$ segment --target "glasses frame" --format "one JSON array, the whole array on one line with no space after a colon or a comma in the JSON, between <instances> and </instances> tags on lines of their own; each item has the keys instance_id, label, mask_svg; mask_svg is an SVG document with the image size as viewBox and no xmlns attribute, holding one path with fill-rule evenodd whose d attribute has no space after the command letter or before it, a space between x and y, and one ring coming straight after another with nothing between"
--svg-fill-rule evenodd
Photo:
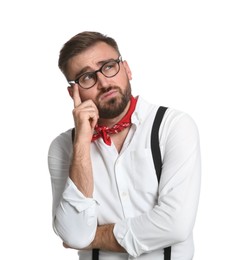
<instances>
[{"instance_id":1,"label":"glasses frame","mask_svg":"<svg viewBox=\"0 0 246 260\"><path fill-rule=\"evenodd\" d=\"M107 62L103 63L101 67L97 70L90 72L86 72L80 75L77 79L70 81L67 82L71 85L74 84L78 84L81 88L85 89L89 89L96 85L98 79L97 74L99 72L107 78L111 78L115 76L119 73L120 69L120 67L119 63L122 62L122 57L120 56L119 55L118 59L116 59L108 60ZM114 75L110 76L105 75L102 70L105 65L111 62L116 62L118 64L119 68L118 70ZM79 82L80 78L86 74L89 73L93 75L94 77L95 75L95 83L91 86L87 88L83 87Z\"/></svg>"}]
</instances>

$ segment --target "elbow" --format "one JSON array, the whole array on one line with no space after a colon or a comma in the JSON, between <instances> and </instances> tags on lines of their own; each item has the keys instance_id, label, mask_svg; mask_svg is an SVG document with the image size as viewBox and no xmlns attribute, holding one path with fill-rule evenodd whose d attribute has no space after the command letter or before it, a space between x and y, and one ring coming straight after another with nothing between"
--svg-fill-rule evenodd
<instances>
[{"instance_id":1,"label":"elbow","mask_svg":"<svg viewBox=\"0 0 246 260\"><path fill-rule=\"evenodd\" d=\"M91 244L94 239L96 231L96 225L95 228L92 228L89 230L84 231L78 228L72 230L70 229L65 228L63 224L63 226L58 223L60 222L55 221L54 224L54 229L57 234L62 240L66 245L72 248L77 249L79 250L87 247Z\"/></svg>"},{"instance_id":2,"label":"elbow","mask_svg":"<svg viewBox=\"0 0 246 260\"><path fill-rule=\"evenodd\" d=\"M173 233L173 241L175 241L175 243L180 243L186 241L190 235L190 232L187 232L187 230L181 229L179 230L175 230Z\"/></svg>"},{"instance_id":3,"label":"elbow","mask_svg":"<svg viewBox=\"0 0 246 260\"><path fill-rule=\"evenodd\" d=\"M65 236L67 237L62 238L63 242L71 248L80 250L89 246L92 242L94 238L95 237L90 238L81 236L81 238L80 238L73 236Z\"/></svg>"},{"instance_id":4,"label":"elbow","mask_svg":"<svg viewBox=\"0 0 246 260\"><path fill-rule=\"evenodd\" d=\"M176 243L180 243L186 241L190 236L192 232L193 228L193 224L189 223L188 223L185 221L180 220L175 223L174 222L173 228L171 232L172 240Z\"/></svg>"}]
</instances>

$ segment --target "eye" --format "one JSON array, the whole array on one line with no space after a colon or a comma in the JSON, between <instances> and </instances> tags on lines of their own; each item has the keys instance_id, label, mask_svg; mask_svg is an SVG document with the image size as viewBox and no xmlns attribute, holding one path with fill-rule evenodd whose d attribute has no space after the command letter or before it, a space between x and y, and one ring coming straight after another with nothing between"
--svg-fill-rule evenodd
<instances>
[{"instance_id":1,"label":"eye","mask_svg":"<svg viewBox=\"0 0 246 260\"><path fill-rule=\"evenodd\" d=\"M80 81L85 82L92 80L96 79L95 78L95 73L93 72L87 72L89 73L84 73L82 76L81 74Z\"/></svg>"},{"instance_id":2,"label":"eye","mask_svg":"<svg viewBox=\"0 0 246 260\"><path fill-rule=\"evenodd\" d=\"M117 62L114 61L106 63L103 67L103 71L107 71L115 68L116 64L116 63Z\"/></svg>"}]
</instances>

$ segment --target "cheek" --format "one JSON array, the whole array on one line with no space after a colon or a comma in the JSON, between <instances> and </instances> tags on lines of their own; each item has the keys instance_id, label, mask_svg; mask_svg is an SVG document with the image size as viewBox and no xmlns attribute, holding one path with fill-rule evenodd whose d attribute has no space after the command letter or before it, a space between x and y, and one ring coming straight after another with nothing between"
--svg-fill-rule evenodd
<instances>
[{"instance_id":1,"label":"cheek","mask_svg":"<svg viewBox=\"0 0 246 260\"><path fill-rule=\"evenodd\" d=\"M90 99L93 100L95 100L95 96L96 96L95 90L91 89L85 90L82 89L79 91L81 100L83 102Z\"/></svg>"}]
</instances>

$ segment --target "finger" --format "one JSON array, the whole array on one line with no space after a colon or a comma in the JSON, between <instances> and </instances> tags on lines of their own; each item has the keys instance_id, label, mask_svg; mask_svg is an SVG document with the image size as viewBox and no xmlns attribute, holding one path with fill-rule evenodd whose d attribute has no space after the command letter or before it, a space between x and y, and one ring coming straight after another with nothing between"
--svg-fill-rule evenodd
<instances>
[{"instance_id":1,"label":"finger","mask_svg":"<svg viewBox=\"0 0 246 260\"><path fill-rule=\"evenodd\" d=\"M79 106L82 102L79 94L79 90L77 85L76 83L73 87L73 94L74 106L75 108Z\"/></svg>"},{"instance_id":2,"label":"finger","mask_svg":"<svg viewBox=\"0 0 246 260\"><path fill-rule=\"evenodd\" d=\"M96 114L92 117L91 118L91 127L94 129L97 123L99 118L98 114Z\"/></svg>"},{"instance_id":3,"label":"finger","mask_svg":"<svg viewBox=\"0 0 246 260\"><path fill-rule=\"evenodd\" d=\"M94 102L90 99L87 99L89 100L85 100L83 103L83 106L86 107L90 108L96 111L98 111L97 107Z\"/></svg>"},{"instance_id":4,"label":"finger","mask_svg":"<svg viewBox=\"0 0 246 260\"><path fill-rule=\"evenodd\" d=\"M95 103L90 100L88 100L88 107L85 109L89 110L87 111L90 112L89 117L90 117L89 119L91 122L91 126L94 128L97 123L98 119L99 119L99 115L98 110L95 104Z\"/></svg>"}]
</instances>

